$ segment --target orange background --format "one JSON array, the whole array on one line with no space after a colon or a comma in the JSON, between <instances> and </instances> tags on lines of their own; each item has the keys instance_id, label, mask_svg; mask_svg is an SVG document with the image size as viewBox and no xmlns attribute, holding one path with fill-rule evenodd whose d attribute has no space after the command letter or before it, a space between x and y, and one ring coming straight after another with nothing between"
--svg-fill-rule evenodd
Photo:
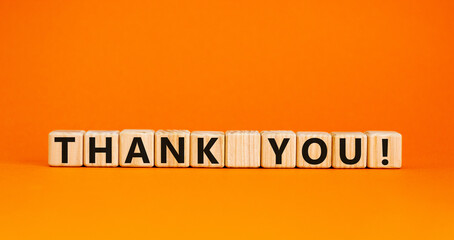
<instances>
[{"instance_id":1,"label":"orange background","mask_svg":"<svg viewBox=\"0 0 454 240\"><path fill-rule=\"evenodd\" d=\"M406 239L454 239L454 160L452 156L454 55L454 1L124 1L15 1L1 0L0 5L0 124L2 130L0 162L0 235L3 239L32 238L198 238L369 239L401 238ZM403 168L399 170L315 170L299 169L277 170L255 169L128 169L52 168L47 166L47 134L53 129L122 129L127 128L210 130L229 130L240 129L271 130L275 129L339 131L394 130L403 134Z\"/></svg>"}]
</instances>

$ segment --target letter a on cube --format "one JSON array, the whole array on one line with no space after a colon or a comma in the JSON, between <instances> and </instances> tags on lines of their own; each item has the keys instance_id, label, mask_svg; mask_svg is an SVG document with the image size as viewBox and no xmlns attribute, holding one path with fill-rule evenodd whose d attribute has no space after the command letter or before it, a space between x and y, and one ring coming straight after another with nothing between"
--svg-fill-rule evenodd
<instances>
[{"instance_id":1,"label":"letter a on cube","mask_svg":"<svg viewBox=\"0 0 454 240\"><path fill-rule=\"evenodd\" d=\"M154 167L154 130L139 130L127 129L120 132L120 148L119 152L120 156L120 167Z\"/></svg>"}]
</instances>

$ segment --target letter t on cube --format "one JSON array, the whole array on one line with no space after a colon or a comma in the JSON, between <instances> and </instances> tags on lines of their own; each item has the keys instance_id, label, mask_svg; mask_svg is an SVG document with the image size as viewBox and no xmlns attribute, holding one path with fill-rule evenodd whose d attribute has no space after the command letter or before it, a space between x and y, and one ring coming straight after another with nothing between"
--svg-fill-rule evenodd
<instances>
[{"instance_id":1,"label":"letter t on cube","mask_svg":"<svg viewBox=\"0 0 454 240\"><path fill-rule=\"evenodd\" d=\"M79 130L56 130L49 133L48 140L48 164L51 166L83 166L83 139L85 131Z\"/></svg>"}]
</instances>

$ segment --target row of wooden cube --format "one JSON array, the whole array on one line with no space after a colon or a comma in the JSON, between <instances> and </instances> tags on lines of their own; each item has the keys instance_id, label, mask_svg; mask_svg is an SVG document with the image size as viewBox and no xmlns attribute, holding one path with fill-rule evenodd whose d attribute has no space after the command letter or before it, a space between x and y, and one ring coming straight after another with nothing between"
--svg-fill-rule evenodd
<instances>
[{"instance_id":1,"label":"row of wooden cube","mask_svg":"<svg viewBox=\"0 0 454 240\"><path fill-rule=\"evenodd\" d=\"M190 132L186 130L136 130L110 131L70 131L60 130L49 133L49 165L55 166L120 167L199 167L268 168L367 168L400 168L402 160L402 138L400 133L389 131L347 132L304 132L280 131L227 131L226 133L217 131L200 131Z\"/></svg>"}]
</instances>

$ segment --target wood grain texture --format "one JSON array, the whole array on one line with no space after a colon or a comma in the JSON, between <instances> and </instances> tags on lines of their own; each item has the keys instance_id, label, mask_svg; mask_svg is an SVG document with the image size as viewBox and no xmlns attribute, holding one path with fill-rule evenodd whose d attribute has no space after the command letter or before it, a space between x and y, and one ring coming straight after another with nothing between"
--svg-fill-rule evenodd
<instances>
[{"instance_id":1,"label":"wood grain texture","mask_svg":"<svg viewBox=\"0 0 454 240\"><path fill-rule=\"evenodd\" d=\"M227 131L226 134L226 148L225 146L226 154L225 163L226 167L239 168L256 168L260 167L260 133L257 131L251 131L242 130L238 131Z\"/></svg>"},{"instance_id":2,"label":"wood grain texture","mask_svg":"<svg viewBox=\"0 0 454 240\"><path fill-rule=\"evenodd\" d=\"M368 146L368 155L367 166L370 168L401 168L402 164L402 136L400 133L392 131L366 131ZM385 155L383 150L383 146L386 146ZM382 140L385 139L385 141Z\"/></svg>"},{"instance_id":3,"label":"wood grain texture","mask_svg":"<svg viewBox=\"0 0 454 240\"><path fill-rule=\"evenodd\" d=\"M225 163L225 136L224 132L218 131L195 131L191 133L191 139L190 143L191 153L190 166L193 167L224 167ZM211 161L207 155L203 151L211 141L215 141L208 150L208 147L205 151L209 151L216 160ZM199 145L199 141L203 141L203 145ZM199 154L202 156L199 160ZM202 155L198 152L201 150Z\"/></svg>"},{"instance_id":4,"label":"wood grain texture","mask_svg":"<svg viewBox=\"0 0 454 240\"><path fill-rule=\"evenodd\" d=\"M79 130L56 130L49 133L48 138L48 164L51 166L74 166L74 167L83 165L83 143L85 131ZM63 157L63 149L65 149L66 154ZM61 138L65 138L64 143ZM62 160L65 159L65 162Z\"/></svg>"},{"instance_id":5,"label":"wood grain texture","mask_svg":"<svg viewBox=\"0 0 454 240\"><path fill-rule=\"evenodd\" d=\"M155 166L160 167L189 167L190 161L190 132L187 130L158 130L155 134ZM163 154L161 147L166 138L168 139L171 145L182 159L182 163L180 164L167 146L165 150L165 154ZM180 149L180 139L181 137L183 146Z\"/></svg>"},{"instance_id":6,"label":"wood grain texture","mask_svg":"<svg viewBox=\"0 0 454 240\"><path fill-rule=\"evenodd\" d=\"M297 168L330 168L332 165L332 137L330 133L324 132L297 132L296 136L297 140ZM307 149L307 156L305 156L310 158L305 160L303 153L303 146L309 146ZM323 159L321 155L322 151L321 152L323 146L326 146L326 157ZM324 145L321 143L318 141L323 141ZM317 159L320 163L315 163Z\"/></svg>"},{"instance_id":7,"label":"wood grain texture","mask_svg":"<svg viewBox=\"0 0 454 240\"><path fill-rule=\"evenodd\" d=\"M119 150L120 160L120 167L154 167L154 146L155 130L143 130L127 129L120 132L120 146ZM132 153L143 154L131 159L127 159L130 152ZM135 148L131 150L132 146ZM140 151L144 149L144 152Z\"/></svg>"},{"instance_id":8,"label":"wood grain texture","mask_svg":"<svg viewBox=\"0 0 454 240\"><path fill-rule=\"evenodd\" d=\"M84 138L84 165L88 167L117 167L119 163L118 157L119 153L119 131L87 131ZM100 148L100 150L107 147L107 143L109 138L111 142L111 152L110 150L111 158L109 162L107 158L108 155L104 152L98 152L94 154L94 159L90 160L90 139L94 139L94 145L91 147Z\"/></svg>"},{"instance_id":9,"label":"wood grain texture","mask_svg":"<svg viewBox=\"0 0 454 240\"><path fill-rule=\"evenodd\" d=\"M333 154L332 161L332 166L335 168L365 168L367 163L367 137L364 133L358 132L332 132L333 149L332 154ZM343 155L348 160L354 160L356 156L359 160L353 164L343 162L341 158ZM360 139L357 141L361 144L357 150L356 146L356 139ZM341 148L341 142L345 140L345 148ZM358 154L354 154L357 152L358 150ZM346 154L341 154L344 152Z\"/></svg>"},{"instance_id":10,"label":"wood grain texture","mask_svg":"<svg viewBox=\"0 0 454 240\"><path fill-rule=\"evenodd\" d=\"M296 165L296 134L292 131L262 131L261 136L261 166L264 168L294 168ZM272 144L275 144L274 149Z\"/></svg>"}]
</instances>

